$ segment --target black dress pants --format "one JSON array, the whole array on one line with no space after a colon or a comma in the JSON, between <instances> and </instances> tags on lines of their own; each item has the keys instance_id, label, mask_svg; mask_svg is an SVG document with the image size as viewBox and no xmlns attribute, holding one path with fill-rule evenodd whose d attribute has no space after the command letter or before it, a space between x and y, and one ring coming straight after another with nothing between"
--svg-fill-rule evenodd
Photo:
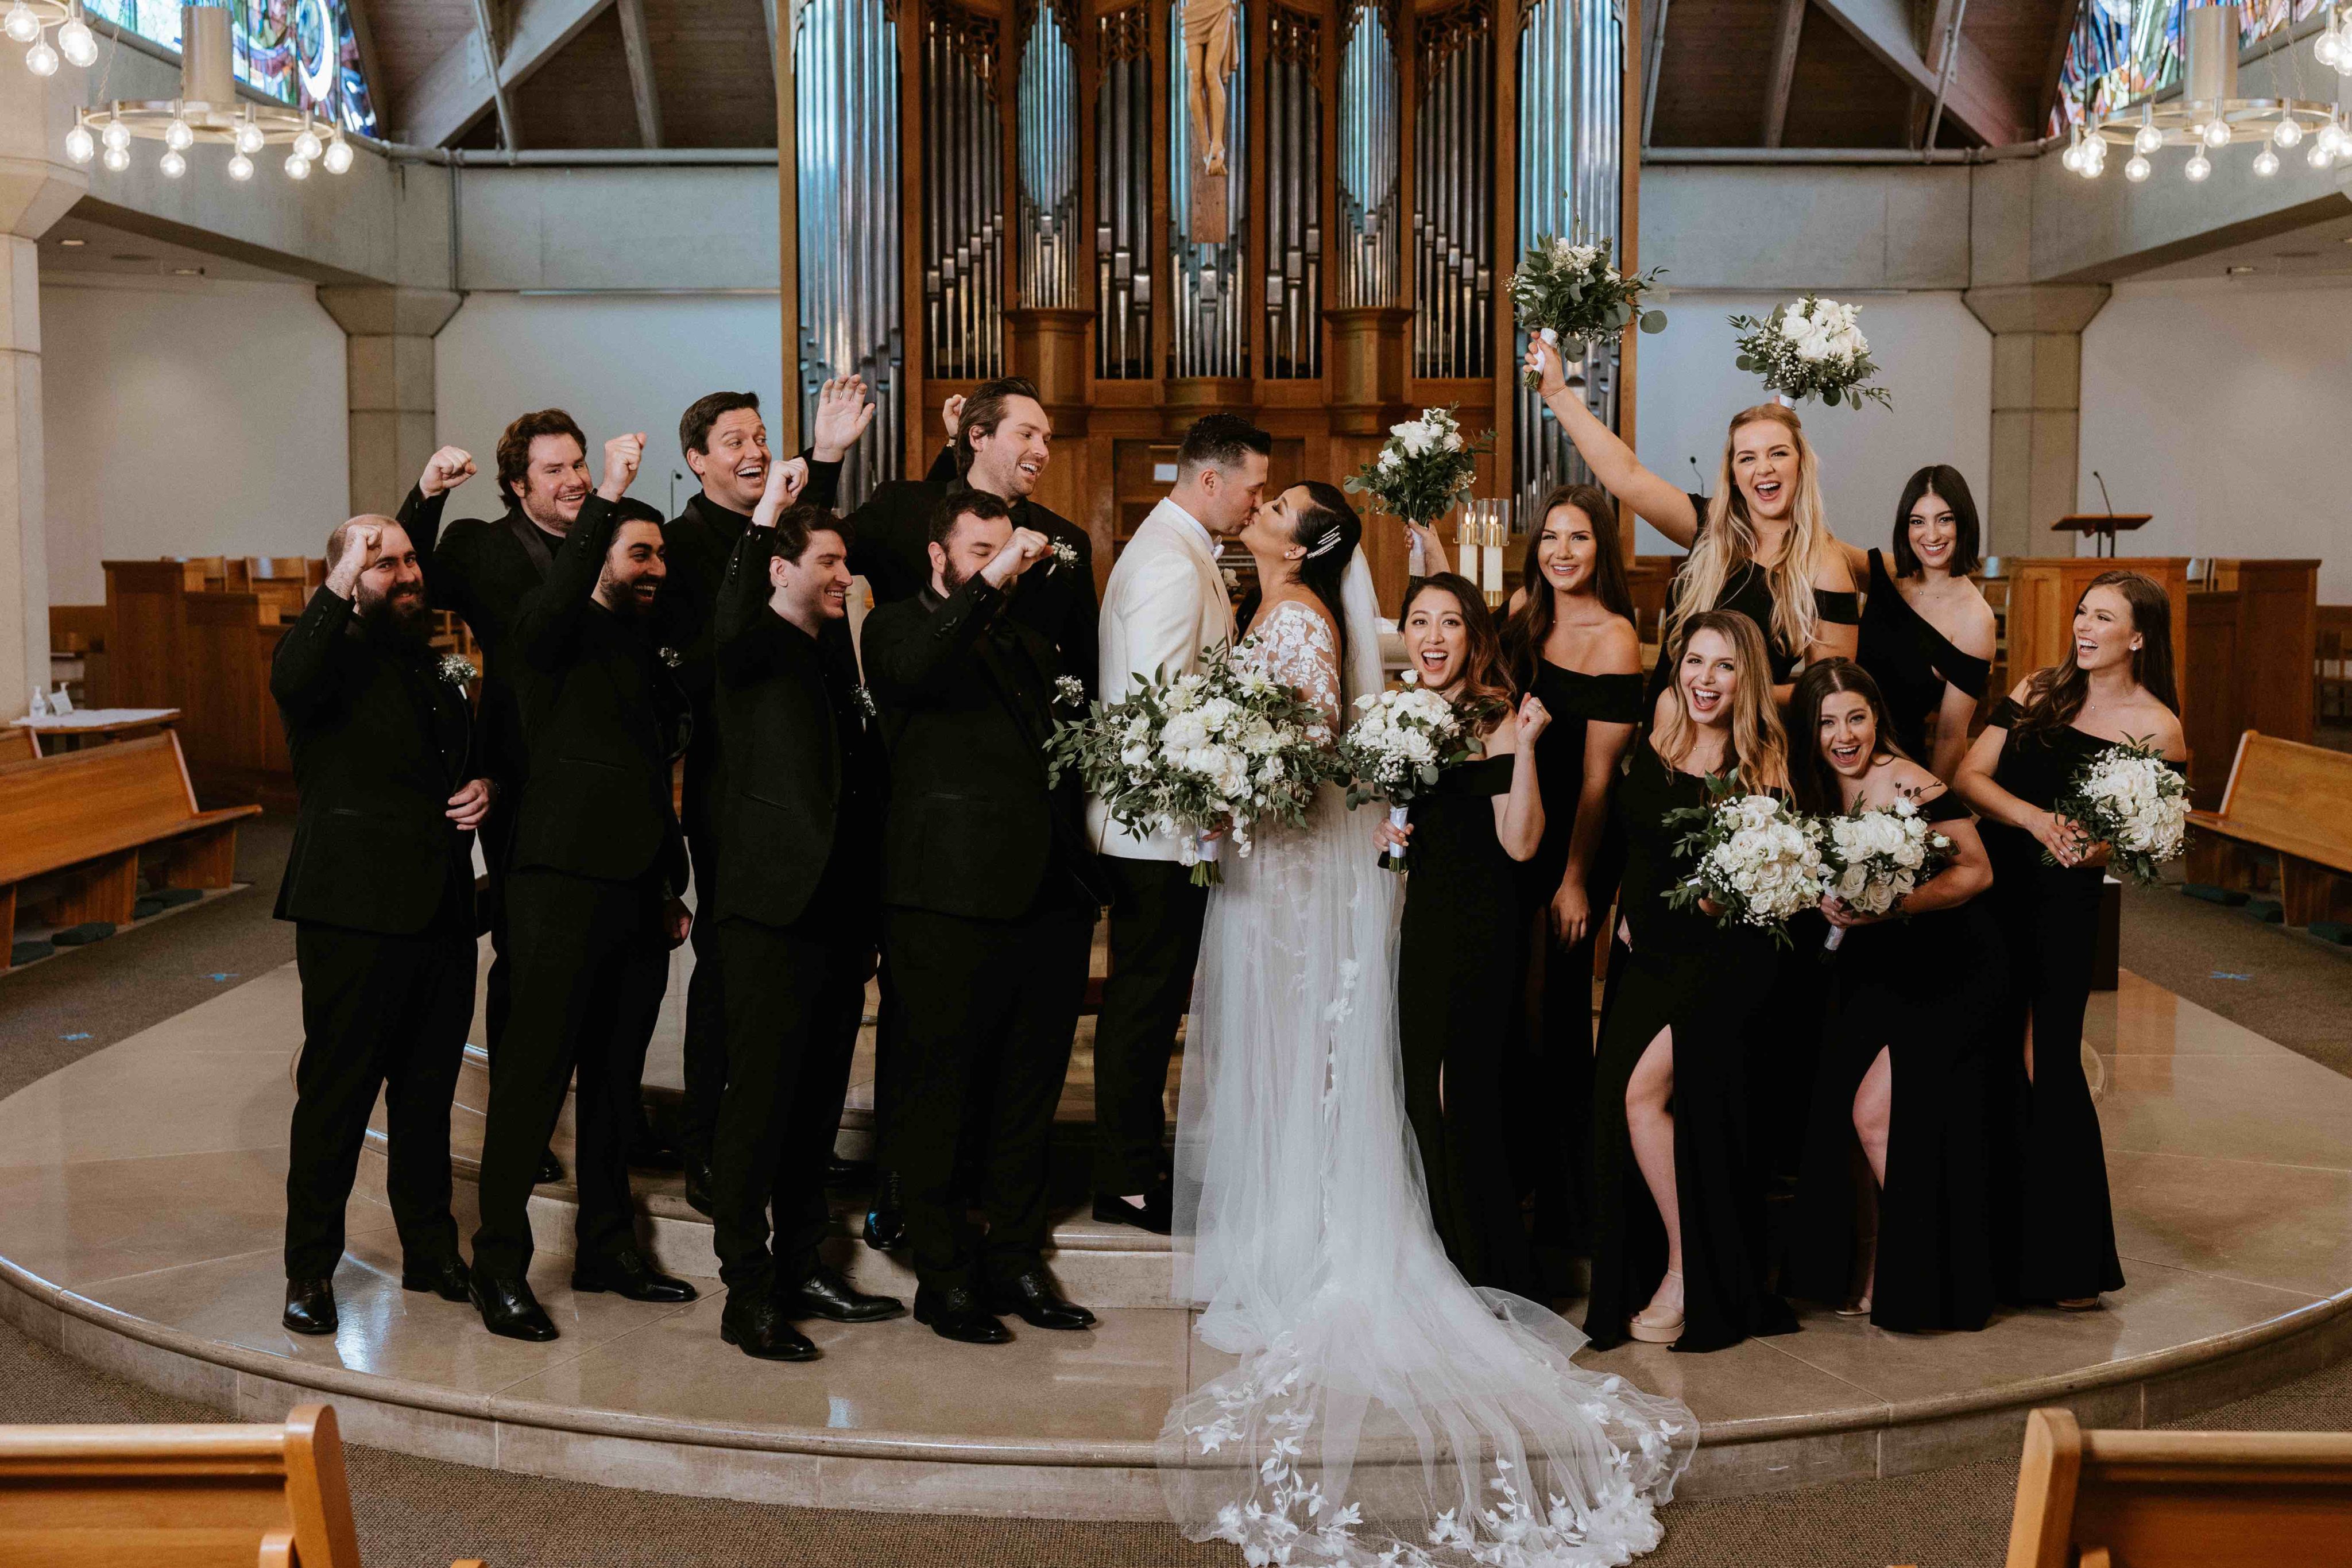
<instances>
[{"instance_id":1,"label":"black dress pants","mask_svg":"<svg viewBox=\"0 0 2352 1568\"><path fill-rule=\"evenodd\" d=\"M685 1090L682 1151L692 1156L711 1159L730 1062L729 1023L723 985L725 944L717 916L718 838L709 810L695 811L688 841L698 915L690 933L696 966L688 980L683 1045Z\"/></svg>"},{"instance_id":2,"label":"black dress pants","mask_svg":"<svg viewBox=\"0 0 2352 1568\"><path fill-rule=\"evenodd\" d=\"M625 1155L635 1125L649 1025L667 988L668 947L662 927L664 899L657 879L616 883L541 870L511 873L506 883L514 958L513 1012L491 1069L491 1091L480 1183L481 1223L474 1237L474 1268L478 1276L503 1279L525 1275L533 1252L527 1207L536 1169L562 1107L565 1090L577 1069L573 1176L579 1197L576 1256L583 1261L603 1260L635 1245Z\"/></svg>"},{"instance_id":3,"label":"black dress pants","mask_svg":"<svg viewBox=\"0 0 2352 1568\"><path fill-rule=\"evenodd\" d=\"M1013 921L986 921L898 907L886 914L886 944L904 1015L898 1096L887 1132L890 1164L903 1180L907 1221L919 1281L929 1290L1006 1281L1039 1265L1049 1231L1048 1166L1054 1123L1087 977L1094 911L1074 904L1051 905ZM970 1234L957 1168L970 1098L983 1079L992 1082L978 1155L987 1229L984 1240Z\"/></svg>"},{"instance_id":4,"label":"black dress pants","mask_svg":"<svg viewBox=\"0 0 2352 1568\"><path fill-rule=\"evenodd\" d=\"M1096 1144L1094 1189L1107 1195L1146 1194L1161 1180L1166 1167L1166 1077L1178 1028L1189 1006L1207 904L1207 888L1192 885L1189 869L1177 862L1105 856L1100 860L1113 884L1108 938L1110 966L1096 1033Z\"/></svg>"},{"instance_id":5,"label":"black dress pants","mask_svg":"<svg viewBox=\"0 0 2352 1568\"><path fill-rule=\"evenodd\" d=\"M722 1278L731 1293L760 1292L804 1279L814 1267L830 1223L823 1180L845 1101L875 947L872 920L841 920L829 930L809 933L732 918L713 923L731 980L727 995L725 1086L719 1106L712 1155L716 1245Z\"/></svg>"},{"instance_id":6,"label":"black dress pants","mask_svg":"<svg viewBox=\"0 0 2352 1568\"><path fill-rule=\"evenodd\" d=\"M344 1216L378 1090L388 1088L388 1198L405 1258L421 1265L458 1255L457 1226L451 1215L450 1110L474 1001L475 946L470 934L451 930L395 937L302 922L295 934L305 1033L289 1137L285 1266L289 1280L331 1277L345 1245Z\"/></svg>"}]
</instances>

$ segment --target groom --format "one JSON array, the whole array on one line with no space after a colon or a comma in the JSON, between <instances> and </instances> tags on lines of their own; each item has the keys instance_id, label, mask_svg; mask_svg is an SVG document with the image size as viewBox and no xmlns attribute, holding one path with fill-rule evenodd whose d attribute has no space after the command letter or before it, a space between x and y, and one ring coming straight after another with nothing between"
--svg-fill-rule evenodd
<instances>
[{"instance_id":1,"label":"groom","mask_svg":"<svg viewBox=\"0 0 2352 1568\"><path fill-rule=\"evenodd\" d=\"M1105 985L1096 1041L1095 1218L1166 1235L1171 1228L1171 1191L1163 1163L1166 1075L1179 1022L1188 1007L1206 906L1206 888L1192 886L1172 830L1138 837L1110 821L1100 800L1089 800L1087 827L1113 887L1108 936L1110 975ZM1234 632L1229 597L1215 559L1222 540L1240 531L1258 504L1267 480L1272 437L1237 415L1218 413L1193 423L1180 447L1176 485L1139 527L1119 556L1107 585L1099 622L1101 701L1113 705L1160 669L1171 674L1199 670L1202 649L1230 641Z\"/></svg>"}]
</instances>

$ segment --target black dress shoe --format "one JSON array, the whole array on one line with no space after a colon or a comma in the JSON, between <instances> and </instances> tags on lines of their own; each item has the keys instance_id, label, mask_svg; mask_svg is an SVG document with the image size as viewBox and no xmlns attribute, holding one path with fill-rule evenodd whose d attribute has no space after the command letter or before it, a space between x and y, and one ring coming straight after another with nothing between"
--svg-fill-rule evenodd
<instances>
[{"instance_id":1,"label":"black dress shoe","mask_svg":"<svg viewBox=\"0 0 2352 1568\"><path fill-rule=\"evenodd\" d=\"M288 1281L281 1322L289 1331L308 1335L327 1335L336 1333L339 1322L331 1278Z\"/></svg>"},{"instance_id":2,"label":"black dress shoe","mask_svg":"<svg viewBox=\"0 0 2352 1568\"><path fill-rule=\"evenodd\" d=\"M464 1302L470 1299L470 1270L465 1262L453 1256L419 1265L404 1264L401 1281L403 1290L422 1292L428 1291L448 1301Z\"/></svg>"},{"instance_id":3,"label":"black dress shoe","mask_svg":"<svg viewBox=\"0 0 2352 1568\"><path fill-rule=\"evenodd\" d=\"M578 1260L571 1280L573 1291L591 1293L611 1292L636 1301L669 1303L691 1302L698 1298L696 1289L688 1281L658 1272L641 1254L632 1249L624 1249L601 1261Z\"/></svg>"},{"instance_id":4,"label":"black dress shoe","mask_svg":"<svg viewBox=\"0 0 2352 1568\"><path fill-rule=\"evenodd\" d=\"M713 1179L711 1165L708 1157L688 1152L684 1157L685 1197L689 1207L707 1218L715 1218L715 1206L712 1194Z\"/></svg>"},{"instance_id":5,"label":"black dress shoe","mask_svg":"<svg viewBox=\"0 0 2352 1568\"><path fill-rule=\"evenodd\" d=\"M814 1343L793 1327L778 1301L761 1295L744 1296L730 1293L720 1320L721 1339L756 1359L790 1362L814 1360L821 1354Z\"/></svg>"},{"instance_id":6,"label":"black dress shoe","mask_svg":"<svg viewBox=\"0 0 2352 1568\"><path fill-rule=\"evenodd\" d=\"M565 1180L566 1171L551 1148L544 1151L534 1176L534 1185L557 1183Z\"/></svg>"},{"instance_id":7,"label":"black dress shoe","mask_svg":"<svg viewBox=\"0 0 2352 1568\"><path fill-rule=\"evenodd\" d=\"M901 1182L898 1173L884 1170L877 1180L874 1199L866 1218L863 1237L866 1244L874 1249L888 1251L905 1245L907 1239Z\"/></svg>"},{"instance_id":8,"label":"black dress shoe","mask_svg":"<svg viewBox=\"0 0 2352 1568\"><path fill-rule=\"evenodd\" d=\"M840 1322L863 1322L878 1321L901 1315L906 1310L903 1302L894 1297L864 1293L853 1288L837 1270L821 1264L797 1283L779 1291L776 1303L787 1317L819 1317Z\"/></svg>"},{"instance_id":9,"label":"black dress shoe","mask_svg":"<svg viewBox=\"0 0 2352 1568\"><path fill-rule=\"evenodd\" d=\"M913 1313L917 1321L929 1327L942 1338L976 1344L1000 1344L1012 1342L1013 1335L992 1315L986 1311L971 1291L961 1285L936 1290L919 1286L914 1301Z\"/></svg>"},{"instance_id":10,"label":"black dress shoe","mask_svg":"<svg viewBox=\"0 0 2352 1568\"><path fill-rule=\"evenodd\" d=\"M640 1134L630 1142L625 1155L625 1165L635 1169L660 1172L674 1172L683 1168L684 1161L680 1154L647 1129L641 1129Z\"/></svg>"},{"instance_id":11,"label":"black dress shoe","mask_svg":"<svg viewBox=\"0 0 2352 1568\"><path fill-rule=\"evenodd\" d=\"M471 1277L469 1295L488 1331L499 1336L535 1343L552 1341L560 1336L557 1330L537 1301L527 1281L520 1278L489 1279L477 1272Z\"/></svg>"},{"instance_id":12,"label":"black dress shoe","mask_svg":"<svg viewBox=\"0 0 2352 1568\"><path fill-rule=\"evenodd\" d=\"M1139 1207L1116 1195L1096 1194L1093 1204L1093 1217L1097 1222L1128 1225L1157 1235L1170 1235L1172 1230L1172 1208L1171 1190L1165 1186L1160 1186L1146 1196L1144 1204Z\"/></svg>"},{"instance_id":13,"label":"black dress shoe","mask_svg":"<svg viewBox=\"0 0 2352 1568\"><path fill-rule=\"evenodd\" d=\"M1094 1327L1097 1320L1090 1311L1064 1298L1043 1266L1032 1269L1009 1281L995 1282L990 1289L987 1304L992 1312L1016 1314L1033 1326L1051 1330L1080 1330Z\"/></svg>"}]
</instances>

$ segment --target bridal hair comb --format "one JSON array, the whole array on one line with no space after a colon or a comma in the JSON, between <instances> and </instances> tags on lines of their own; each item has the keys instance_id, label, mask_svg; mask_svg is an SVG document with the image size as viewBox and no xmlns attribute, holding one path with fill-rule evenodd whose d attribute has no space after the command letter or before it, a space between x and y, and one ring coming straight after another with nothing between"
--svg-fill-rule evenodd
<instances>
[{"instance_id":1,"label":"bridal hair comb","mask_svg":"<svg viewBox=\"0 0 2352 1568\"><path fill-rule=\"evenodd\" d=\"M1328 552L1341 543L1343 537L1343 529L1335 524L1315 545L1307 551L1306 559L1316 559Z\"/></svg>"}]
</instances>

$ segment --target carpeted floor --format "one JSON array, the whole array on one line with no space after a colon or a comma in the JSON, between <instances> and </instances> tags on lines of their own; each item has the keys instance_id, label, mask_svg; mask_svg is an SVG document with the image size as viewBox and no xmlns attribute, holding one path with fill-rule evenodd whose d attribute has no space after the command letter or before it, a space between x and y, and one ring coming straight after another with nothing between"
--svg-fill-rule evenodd
<instances>
[{"instance_id":1,"label":"carpeted floor","mask_svg":"<svg viewBox=\"0 0 2352 1568\"><path fill-rule=\"evenodd\" d=\"M682 1499L508 1475L354 1448L350 1472L366 1560L377 1568L417 1568L478 1554L499 1568L709 1564L841 1564L859 1568L1167 1568L1239 1562L1231 1549L1189 1544L1169 1528L819 1511ZM0 979L0 1096L292 957L291 928L268 917L291 823L268 818L240 835L239 873L253 888ZM1657 1568L1871 1568L1913 1563L1923 1568L1990 1568L2004 1553L2016 1467L2006 1461L1953 1468L1904 1479L1843 1483L1759 1499L1673 1508ZM2125 966L2335 1070L2352 1076L2352 953L2165 889L2126 893L2123 956ZM97 1373L0 1323L0 1422L213 1420L216 1414ZM2326 1430L2352 1429L2352 1363L2197 1418L2198 1427Z\"/></svg>"}]
</instances>

